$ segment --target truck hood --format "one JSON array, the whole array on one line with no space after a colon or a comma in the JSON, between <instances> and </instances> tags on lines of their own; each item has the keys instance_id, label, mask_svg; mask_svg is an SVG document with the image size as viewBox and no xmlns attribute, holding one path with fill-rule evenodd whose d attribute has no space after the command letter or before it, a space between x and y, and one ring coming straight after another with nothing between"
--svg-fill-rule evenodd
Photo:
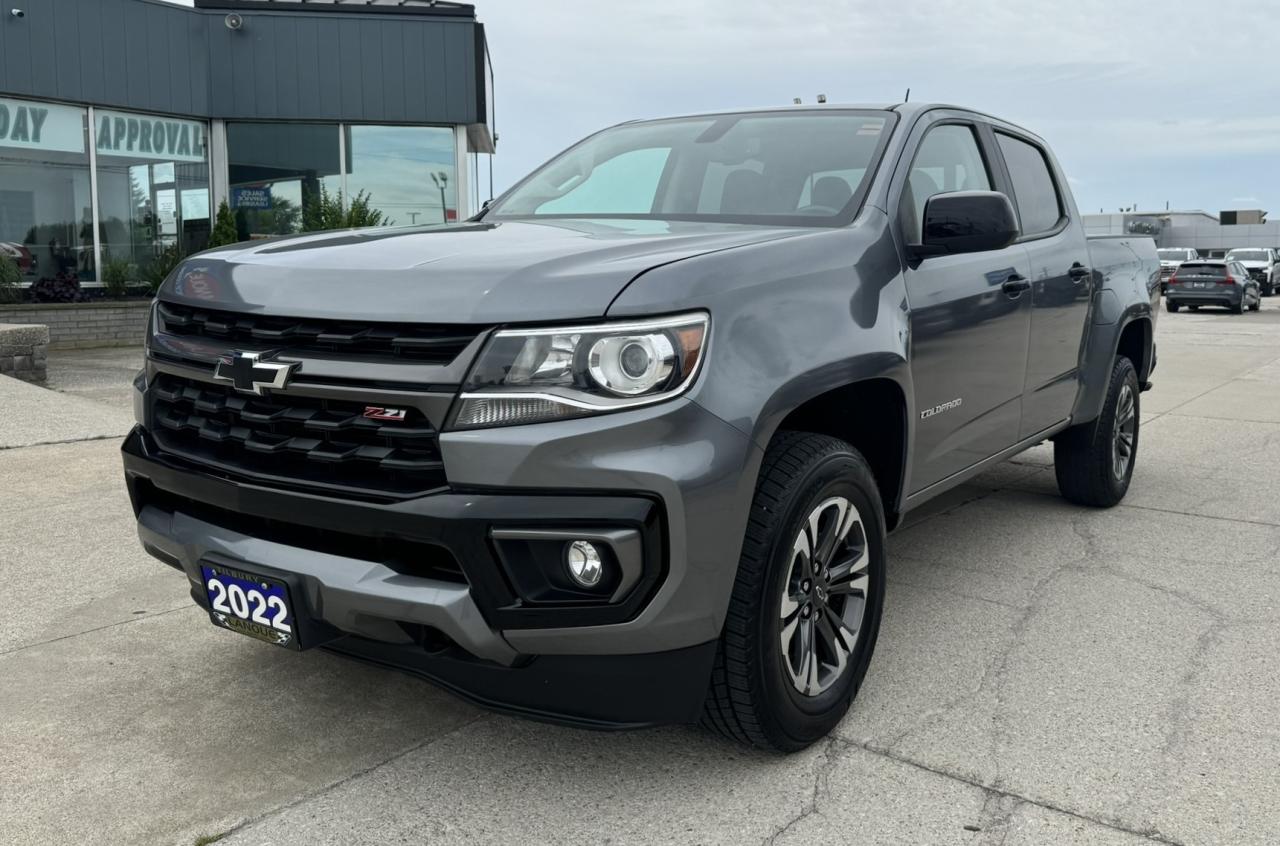
<instances>
[{"instance_id":1,"label":"truck hood","mask_svg":"<svg viewBox=\"0 0 1280 846\"><path fill-rule=\"evenodd\" d=\"M650 268L710 252L811 232L807 228L640 220L562 220L558 219L335 231L252 243L202 253L187 260L160 290L162 299L208 308L299 317L484 324L600 317L631 280Z\"/></svg>"},{"instance_id":2,"label":"truck hood","mask_svg":"<svg viewBox=\"0 0 1280 846\"><path fill-rule=\"evenodd\" d=\"M1234 260L1247 269L1265 269L1269 267L1269 263L1265 261L1243 260Z\"/></svg>"}]
</instances>

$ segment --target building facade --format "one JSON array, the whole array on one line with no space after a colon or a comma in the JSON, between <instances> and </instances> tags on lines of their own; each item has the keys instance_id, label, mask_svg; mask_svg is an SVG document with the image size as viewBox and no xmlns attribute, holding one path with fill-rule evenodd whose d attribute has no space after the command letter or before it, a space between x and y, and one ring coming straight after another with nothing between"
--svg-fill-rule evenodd
<instances>
[{"instance_id":1,"label":"building facade","mask_svg":"<svg viewBox=\"0 0 1280 846\"><path fill-rule=\"evenodd\" d=\"M1154 237L1158 247L1184 247L1196 249L1202 257L1221 257L1233 248L1280 248L1280 222L1266 222L1264 212L1256 211L1246 214L1239 212L1222 212L1218 217L1203 211L1156 211L1147 212L1104 214L1088 214L1083 216L1087 234L1105 235L1148 234Z\"/></svg>"},{"instance_id":2,"label":"building facade","mask_svg":"<svg viewBox=\"0 0 1280 846\"><path fill-rule=\"evenodd\" d=\"M484 30L471 6L426 0L196 0L194 9L153 0L7 0L0 25L0 249L14 257L28 281L71 271L92 283L108 262L127 263L140 276L167 253L189 254L207 246L215 211L224 199L234 209L241 238L260 238L318 228L320 204L364 199L391 224L453 221L470 215L478 203L477 156L494 153L492 81Z\"/></svg>"}]
</instances>

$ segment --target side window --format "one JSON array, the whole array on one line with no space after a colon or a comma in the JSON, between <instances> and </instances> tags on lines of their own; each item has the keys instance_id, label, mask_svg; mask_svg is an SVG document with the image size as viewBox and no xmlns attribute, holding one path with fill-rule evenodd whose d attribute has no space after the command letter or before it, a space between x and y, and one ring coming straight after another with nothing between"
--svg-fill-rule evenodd
<instances>
[{"instance_id":1,"label":"side window","mask_svg":"<svg viewBox=\"0 0 1280 846\"><path fill-rule=\"evenodd\" d=\"M906 243L915 244L920 242L925 204L935 194L959 191L991 190L991 180L972 126L945 124L929 130L916 153L902 196L902 221Z\"/></svg>"},{"instance_id":2,"label":"side window","mask_svg":"<svg viewBox=\"0 0 1280 846\"><path fill-rule=\"evenodd\" d=\"M622 214L647 214L651 212L658 185L670 154L670 147L630 150L600 163L583 177L574 177L580 180L563 194L538 206L537 212L543 214L605 213Z\"/></svg>"},{"instance_id":3,"label":"side window","mask_svg":"<svg viewBox=\"0 0 1280 846\"><path fill-rule=\"evenodd\" d=\"M1063 215L1062 202L1043 151L1039 148L1018 138L1001 133L995 133L1010 176L1020 218L1021 229L1024 235L1034 235L1053 230Z\"/></svg>"}]
</instances>

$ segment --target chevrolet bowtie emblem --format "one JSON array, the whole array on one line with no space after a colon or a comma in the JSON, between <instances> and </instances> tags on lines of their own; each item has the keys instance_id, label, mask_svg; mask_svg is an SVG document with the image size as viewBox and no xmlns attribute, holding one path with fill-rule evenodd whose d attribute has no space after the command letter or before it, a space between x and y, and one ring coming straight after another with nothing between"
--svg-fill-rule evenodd
<instances>
[{"instance_id":1,"label":"chevrolet bowtie emblem","mask_svg":"<svg viewBox=\"0 0 1280 846\"><path fill-rule=\"evenodd\" d=\"M269 360L277 354L273 351L263 352L245 352L237 351L219 359L214 372L215 379L231 382L237 391L261 395L268 389L283 389L292 373L300 367L298 362L278 363Z\"/></svg>"}]
</instances>

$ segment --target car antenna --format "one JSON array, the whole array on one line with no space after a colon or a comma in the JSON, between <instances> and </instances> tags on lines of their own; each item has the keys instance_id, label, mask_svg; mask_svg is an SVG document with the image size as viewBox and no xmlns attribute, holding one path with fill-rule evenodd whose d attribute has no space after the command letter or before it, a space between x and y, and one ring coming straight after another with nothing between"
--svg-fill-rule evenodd
<instances>
[{"instance_id":1,"label":"car antenna","mask_svg":"<svg viewBox=\"0 0 1280 846\"><path fill-rule=\"evenodd\" d=\"M909 102L910 94L910 90L909 86L906 90L906 93L904 97L904 103Z\"/></svg>"}]
</instances>

